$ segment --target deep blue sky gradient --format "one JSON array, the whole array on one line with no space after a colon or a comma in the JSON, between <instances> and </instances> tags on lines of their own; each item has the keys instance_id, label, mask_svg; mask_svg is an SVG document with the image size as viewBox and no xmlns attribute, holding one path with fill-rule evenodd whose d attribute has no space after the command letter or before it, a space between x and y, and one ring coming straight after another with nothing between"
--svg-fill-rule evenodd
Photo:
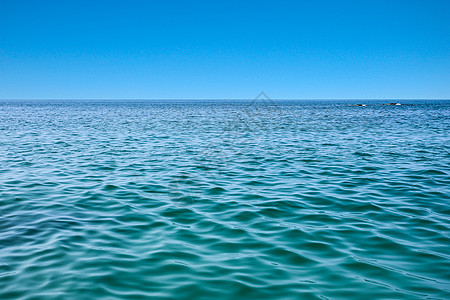
<instances>
[{"instance_id":1,"label":"deep blue sky gradient","mask_svg":"<svg viewBox=\"0 0 450 300\"><path fill-rule=\"evenodd\" d=\"M251 98L264 91L273 98L340 98L450 98L450 0L396 1L218 1L91 1L81 0L49 1L0 0L0 99L53 98L170 98Z\"/></svg>"}]
</instances>

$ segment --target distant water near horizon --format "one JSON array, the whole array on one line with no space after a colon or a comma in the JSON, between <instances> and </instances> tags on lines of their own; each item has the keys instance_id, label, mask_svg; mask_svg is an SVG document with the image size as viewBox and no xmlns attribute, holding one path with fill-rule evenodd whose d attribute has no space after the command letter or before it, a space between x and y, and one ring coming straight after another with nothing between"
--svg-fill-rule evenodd
<instances>
[{"instance_id":1,"label":"distant water near horizon","mask_svg":"<svg viewBox=\"0 0 450 300\"><path fill-rule=\"evenodd\" d=\"M0 101L0 299L359 299L450 299L450 100L401 101L404 105L386 105L387 100L317 101L280 101L257 99L252 101Z\"/></svg>"}]
</instances>

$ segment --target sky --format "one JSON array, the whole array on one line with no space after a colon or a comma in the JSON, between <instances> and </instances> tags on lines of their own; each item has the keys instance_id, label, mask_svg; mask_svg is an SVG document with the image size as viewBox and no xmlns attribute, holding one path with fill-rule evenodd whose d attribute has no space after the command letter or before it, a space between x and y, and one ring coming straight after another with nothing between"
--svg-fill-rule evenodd
<instances>
[{"instance_id":1,"label":"sky","mask_svg":"<svg viewBox=\"0 0 450 300\"><path fill-rule=\"evenodd\" d=\"M251 99L263 91L273 99L450 99L450 0L426 0L420 1L411 0L305 1L165 1L39 0L0 0L0 99Z\"/></svg>"}]
</instances>

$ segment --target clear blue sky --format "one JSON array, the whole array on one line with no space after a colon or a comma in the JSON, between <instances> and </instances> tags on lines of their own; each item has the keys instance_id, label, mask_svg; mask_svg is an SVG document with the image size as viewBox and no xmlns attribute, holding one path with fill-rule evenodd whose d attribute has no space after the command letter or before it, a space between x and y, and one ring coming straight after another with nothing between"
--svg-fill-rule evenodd
<instances>
[{"instance_id":1,"label":"clear blue sky","mask_svg":"<svg viewBox=\"0 0 450 300\"><path fill-rule=\"evenodd\" d=\"M251 98L264 91L273 98L450 98L450 0L329 1L151 1L19 0L0 0L0 99L55 98Z\"/></svg>"}]
</instances>

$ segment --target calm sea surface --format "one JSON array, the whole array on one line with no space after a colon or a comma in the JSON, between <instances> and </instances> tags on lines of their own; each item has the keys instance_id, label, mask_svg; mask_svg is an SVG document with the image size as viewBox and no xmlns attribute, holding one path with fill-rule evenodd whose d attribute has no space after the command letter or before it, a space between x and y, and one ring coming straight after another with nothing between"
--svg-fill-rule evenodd
<instances>
[{"instance_id":1,"label":"calm sea surface","mask_svg":"<svg viewBox=\"0 0 450 300\"><path fill-rule=\"evenodd\" d=\"M0 103L0 299L386 299L450 299L450 101L403 101L406 105L380 105L384 101L369 101L365 107L351 106L358 102L258 101L128 101L4 101Z\"/></svg>"}]
</instances>

